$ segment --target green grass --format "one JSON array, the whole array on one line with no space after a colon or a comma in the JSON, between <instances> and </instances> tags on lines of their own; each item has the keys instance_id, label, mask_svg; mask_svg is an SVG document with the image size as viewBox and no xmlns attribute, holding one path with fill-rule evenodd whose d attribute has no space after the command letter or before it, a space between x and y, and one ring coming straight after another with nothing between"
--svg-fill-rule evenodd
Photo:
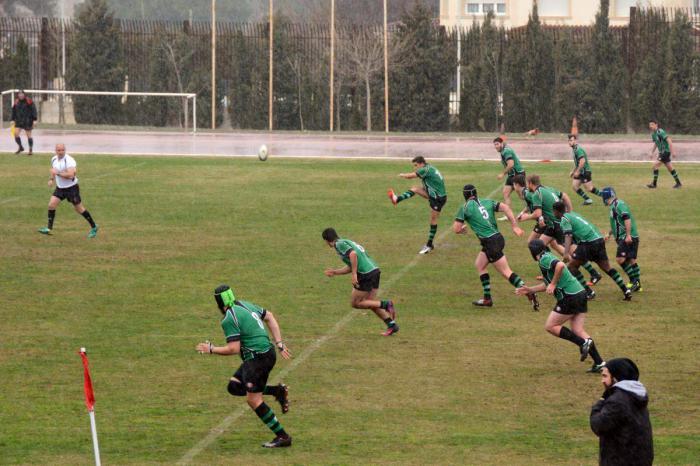
<instances>
[{"instance_id":1,"label":"green grass","mask_svg":"<svg viewBox=\"0 0 700 466\"><path fill-rule=\"evenodd\" d=\"M599 377L586 374L575 346L544 333L543 326L552 298L543 297L543 312L533 313L505 280L491 273L496 307L480 311L469 304L482 291L472 262L480 247L473 236L445 235L460 201L461 185L472 181L484 196L498 187L495 163L440 163L451 195L440 223L438 248L393 281L413 261L427 234L428 208L424 200L412 199L394 209L384 194L388 185L400 190L411 185L395 176L411 166L401 162L212 159L85 156L78 158L82 198L101 228L96 240L87 240L88 224L64 203L59 208L53 237L36 234L46 219L48 157L23 158L0 156L0 297L0 464L91 464L92 456L88 418L84 407L79 346L88 347L97 400L96 415L105 464L173 464L226 417L246 404L224 388L239 359L197 355L193 346L204 339L223 342L211 290L225 281L242 297L274 310L292 352L299 356L351 311L349 277L325 278L321 270L341 263L319 236L327 225L364 245L381 266L384 294L397 302L401 332L394 338L381 338L382 325L374 316L360 312L284 379L291 386L292 410L280 419L294 438L294 448L268 452L258 446L272 436L252 412L247 412L193 460L200 464L460 464L595 464L598 441L588 427L589 408L602 393ZM678 164L685 188L675 192L665 172L655 193L642 188L650 176L650 166L594 164L594 182L614 185L635 212L641 233L640 262L645 291L624 304L610 279L597 285L598 298L591 304L587 326L605 357L627 356L637 360L650 395L657 464L690 464L700 459L700 407L697 399L699 315L695 301L699 276L695 260L700 223L700 167ZM531 283L538 271L522 240L503 227L511 267ZM567 164L530 164L527 171L541 173L546 184L571 192ZM577 210L607 229L607 211L596 198L596 205ZM272 378L291 363L279 360Z\"/></svg>"}]
</instances>

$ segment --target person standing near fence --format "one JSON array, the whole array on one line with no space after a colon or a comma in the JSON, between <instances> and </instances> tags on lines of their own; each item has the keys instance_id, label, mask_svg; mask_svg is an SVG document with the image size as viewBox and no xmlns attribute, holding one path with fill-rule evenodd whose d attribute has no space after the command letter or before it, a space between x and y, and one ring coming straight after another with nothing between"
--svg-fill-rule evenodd
<instances>
[{"instance_id":1,"label":"person standing near fence","mask_svg":"<svg viewBox=\"0 0 700 466\"><path fill-rule=\"evenodd\" d=\"M29 150L28 155L33 155L33 144L32 131L34 123L37 119L37 112L36 107L32 99L28 98L23 90L20 90L14 103L12 109L11 121L14 123L15 129L14 138L18 148L15 154L20 154L24 149L20 136L23 129L27 137Z\"/></svg>"}]
</instances>

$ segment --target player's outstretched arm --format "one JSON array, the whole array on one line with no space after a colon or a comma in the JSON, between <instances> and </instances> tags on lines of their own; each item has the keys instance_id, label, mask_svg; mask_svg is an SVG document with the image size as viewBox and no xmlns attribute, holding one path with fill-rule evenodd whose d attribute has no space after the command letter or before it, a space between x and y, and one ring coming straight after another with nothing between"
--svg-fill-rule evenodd
<instances>
[{"instance_id":1,"label":"player's outstretched arm","mask_svg":"<svg viewBox=\"0 0 700 466\"><path fill-rule=\"evenodd\" d=\"M523 230L518 226L517 221L514 216L512 211L509 206L504 203L499 203L498 210L506 215L511 224L511 227L514 233L518 236L523 236Z\"/></svg>"},{"instance_id":2,"label":"player's outstretched arm","mask_svg":"<svg viewBox=\"0 0 700 466\"><path fill-rule=\"evenodd\" d=\"M515 295L523 296L535 293L542 292L546 290L546 286L543 284L539 284L534 286L523 286L515 290Z\"/></svg>"},{"instance_id":3,"label":"player's outstretched arm","mask_svg":"<svg viewBox=\"0 0 700 466\"><path fill-rule=\"evenodd\" d=\"M240 353L240 340L236 341L228 342L226 346L218 347L207 341L207 342L200 343L196 346L196 350L200 353L216 354L224 356L233 355Z\"/></svg>"},{"instance_id":4,"label":"player's outstretched arm","mask_svg":"<svg viewBox=\"0 0 700 466\"><path fill-rule=\"evenodd\" d=\"M271 311L266 311L265 315L264 320L273 336L276 346L284 359L288 359L291 357L291 353L290 353L282 339L281 332L279 325Z\"/></svg>"},{"instance_id":5,"label":"player's outstretched arm","mask_svg":"<svg viewBox=\"0 0 700 466\"><path fill-rule=\"evenodd\" d=\"M338 269L326 269L324 273L325 273L326 276L331 277L337 275L342 275L347 274L351 272L351 268L349 266L345 266L345 267Z\"/></svg>"},{"instance_id":6,"label":"player's outstretched arm","mask_svg":"<svg viewBox=\"0 0 700 466\"><path fill-rule=\"evenodd\" d=\"M462 222L454 220L452 229L454 233L459 234L464 234L466 231L466 225Z\"/></svg>"},{"instance_id":7,"label":"player's outstretched arm","mask_svg":"<svg viewBox=\"0 0 700 466\"><path fill-rule=\"evenodd\" d=\"M418 176L415 172L411 172L409 173L401 173L400 172L399 177L406 179L413 179L418 177Z\"/></svg>"}]
</instances>

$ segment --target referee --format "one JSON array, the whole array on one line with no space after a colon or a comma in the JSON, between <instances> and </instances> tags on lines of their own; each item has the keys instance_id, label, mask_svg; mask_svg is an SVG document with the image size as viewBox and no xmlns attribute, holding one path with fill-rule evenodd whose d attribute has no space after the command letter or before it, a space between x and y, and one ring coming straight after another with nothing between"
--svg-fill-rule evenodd
<instances>
[{"instance_id":1,"label":"referee","mask_svg":"<svg viewBox=\"0 0 700 466\"><path fill-rule=\"evenodd\" d=\"M65 144L57 144L55 150L56 155L52 158L51 163L50 177L47 184L51 188L55 181L56 187L50 199L48 206L48 225L37 232L47 235L51 234L58 204L65 199L72 203L77 213L81 214L88 222L92 226L87 238L94 238L97 234L98 228L90 214L82 204L76 172L77 165L75 160L71 156L66 154Z\"/></svg>"}]
</instances>

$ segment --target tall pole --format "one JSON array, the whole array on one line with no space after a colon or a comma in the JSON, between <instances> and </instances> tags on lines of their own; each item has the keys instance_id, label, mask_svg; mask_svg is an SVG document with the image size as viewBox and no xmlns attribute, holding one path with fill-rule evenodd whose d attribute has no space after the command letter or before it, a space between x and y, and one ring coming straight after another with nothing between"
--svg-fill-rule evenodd
<instances>
[{"instance_id":1,"label":"tall pole","mask_svg":"<svg viewBox=\"0 0 700 466\"><path fill-rule=\"evenodd\" d=\"M335 0L331 0L331 17L330 50L330 123L329 125L331 133L334 129L334 65L335 55L334 51L335 39Z\"/></svg>"},{"instance_id":2,"label":"tall pole","mask_svg":"<svg viewBox=\"0 0 700 466\"><path fill-rule=\"evenodd\" d=\"M269 68L268 109L269 123L268 121L269 130L272 131L273 127L273 61L274 23L273 0L269 0Z\"/></svg>"},{"instance_id":3,"label":"tall pole","mask_svg":"<svg viewBox=\"0 0 700 466\"><path fill-rule=\"evenodd\" d=\"M388 38L387 15L387 0L383 0L383 7L384 41L384 102L385 124L385 132L389 133L389 93L388 70Z\"/></svg>"},{"instance_id":4,"label":"tall pole","mask_svg":"<svg viewBox=\"0 0 700 466\"><path fill-rule=\"evenodd\" d=\"M211 30L212 34L211 39L211 48L212 60L211 77L212 81L211 90L211 128L216 129L216 0L212 0L211 11L212 18L211 23Z\"/></svg>"}]
</instances>

